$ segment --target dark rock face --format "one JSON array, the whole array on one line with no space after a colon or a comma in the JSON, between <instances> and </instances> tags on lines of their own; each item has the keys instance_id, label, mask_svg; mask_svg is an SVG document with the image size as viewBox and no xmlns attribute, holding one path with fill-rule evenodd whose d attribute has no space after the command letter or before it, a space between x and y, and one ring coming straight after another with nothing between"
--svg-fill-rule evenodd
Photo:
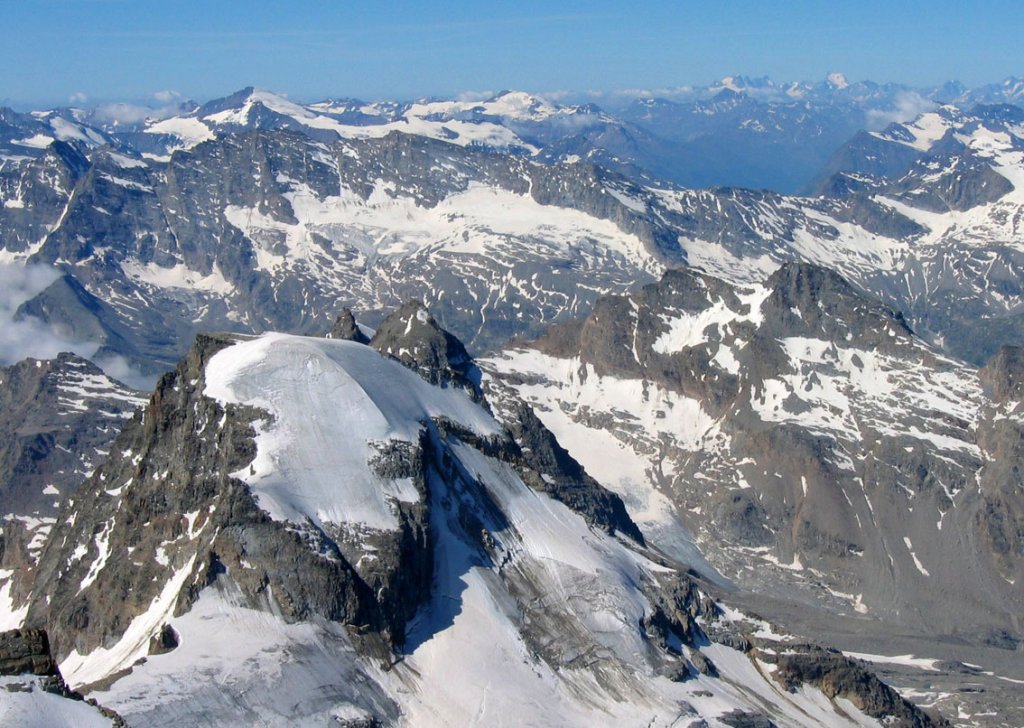
<instances>
[{"instance_id":1,"label":"dark rock face","mask_svg":"<svg viewBox=\"0 0 1024 728\"><path fill-rule=\"evenodd\" d=\"M63 353L53 360L26 360L15 365L0 368L0 500L6 513L51 516L56 513L54 502L73 493L80 483L101 461L120 428L143 401L141 394L108 377L91 362L73 354Z\"/></svg>"},{"instance_id":2,"label":"dark rock face","mask_svg":"<svg viewBox=\"0 0 1024 728\"><path fill-rule=\"evenodd\" d=\"M813 194L827 194L831 191L830 186L836 175L849 174L889 179L899 178L917 161L923 157L922 153L915 148L884 139L864 131L860 131L834 153L822 168L812 188Z\"/></svg>"},{"instance_id":3,"label":"dark rock face","mask_svg":"<svg viewBox=\"0 0 1024 728\"><path fill-rule=\"evenodd\" d=\"M791 650L776 656L767 655L764 659L778 666L772 676L788 689L793 690L804 684L816 685L830 699L838 697L846 698L866 714L900 728L924 728L930 726L950 726L944 719L934 719L903 698L862 665L845 657L841 654L813 647L802 650Z\"/></svg>"},{"instance_id":4,"label":"dark rock face","mask_svg":"<svg viewBox=\"0 0 1024 728\"><path fill-rule=\"evenodd\" d=\"M0 569L11 573L0 580L9 586L13 607L20 610L27 602L31 579L24 576L33 572L49 533L56 524L61 502L74 493L105 457L118 433L143 400L141 394L110 378L89 361L75 355L65 353L52 360L26 360L0 370L0 509L3 520L0 530Z\"/></svg>"},{"instance_id":5,"label":"dark rock face","mask_svg":"<svg viewBox=\"0 0 1024 728\"><path fill-rule=\"evenodd\" d=\"M345 308L337 317L331 330L328 334L328 338L353 341L360 343L367 344L370 340L362 331L357 324L351 309Z\"/></svg>"},{"instance_id":6,"label":"dark rock face","mask_svg":"<svg viewBox=\"0 0 1024 728\"><path fill-rule=\"evenodd\" d=\"M764 715L736 710L721 716L720 720L731 728L777 728L776 724Z\"/></svg>"},{"instance_id":7,"label":"dark rock face","mask_svg":"<svg viewBox=\"0 0 1024 728\"><path fill-rule=\"evenodd\" d=\"M168 619L188 608L201 589L228 574L250 605L278 613L288 620L328 619L346 624L368 652L382 657L405 640L405 626L431 591L433 557L429 473L447 470L448 440L463 442L516 464L529 482L580 511L597 526L643 540L618 498L597 485L570 458L555 456L550 441L532 462L509 435L504 442L484 442L441 421L424 428L419 443L384 443L372 465L383 478L410 478L421 497L414 503L397 502L398 530L356 534L332 525L294 524L274 521L258 507L246 485L231 474L245 469L255 455L254 424L268 415L252 408L221 405L203 395L205 365L216 352L233 343L231 336L202 336L176 370L163 376L145 411L130 422L111 448L111 455L67 505L58 518L69 525L47 545L37 567L20 577L35 593L26 622L45 626L56 636L54 650L61 658L115 643L134 616L148 610L169 582L181 585L164 618ZM443 381L471 363L460 343L434 330L427 343L446 342L447 349L415 349L440 358L409 361L429 380ZM552 437L533 420L517 431L538 446ZM151 649L160 652L174 645L166 626L156 626ZM550 483L530 468L542 462ZM417 362L428 361L445 369L428 369ZM361 558L370 550L374 559Z\"/></svg>"},{"instance_id":8,"label":"dark rock face","mask_svg":"<svg viewBox=\"0 0 1024 728\"><path fill-rule=\"evenodd\" d=\"M277 609L287 620L307 619L314 615L389 632L383 608L328 535L315 529L292 529L272 521L256 505L246 485L229 474L246 467L255 454L253 423L266 416L262 412L231 406L226 409L202 395L204 364L220 349L233 343L228 337L201 337L177 369L162 378L144 413L122 430L108 459L65 507L60 520L72 522L60 540L50 540L33 575L36 598L29 609L28 623L46 625L55 636L54 651L62 658L75 650L82 654L116 640L134 616L148 609L167 583L176 577L181 585L166 618L187 607L205 585L228 569L243 595L255 606ZM103 568L109 555L115 555L117 567ZM83 555L78 544L88 544Z\"/></svg>"},{"instance_id":9,"label":"dark rock face","mask_svg":"<svg viewBox=\"0 0 1024 728\"><path fill-rule=\"evenodd\" d=\"M432 384L444 386L450 383L472 390L475 385L469 379L472 361L463 344L453 335L440 327L421 301L408 301L383 321L370 342L370 346L385 356L396 360L416 372Z\"/></svg>"},{"instance_id":10,"label":"dark rock face","mask_svg":"<svg viewBox=\"0 0 1024 728\"><path fill-rule=\"evenodd\" d=\"M460 439L517 466L520 475L531 488L546 493L585 517L588 522L613 534L619 531L642 544L643 537L635 523L630 519L620 498L602 487L560 446L554 436L545 428L528 407L517 401L501 403L501 420L510 435L504 442L481 442L469 433L461 432L450 423L434 423L444 432L458 432ZM480 375L475 363L459 340L439 326L421 302L412 301L404 305L381 324L369 345L383 355L397 360L432 384L443 386L455 385L466 390L485 407L489 405L480 386Z\"/></svg>"},{"instance_id":11,"label":"dark rock face","mask_svg":"<svg viewBox=\"0 0 1024 728\"><path fill-rule=\"evenodd\" d=\"M19 307L16 313L17 319L34 318L46 323L58 335L73 341L89 341L100 345L94 357L99 360L106 356L117 355L125 357L128 362L145 374L159 374L167 367L159 366L164 360L158 348L145 343L129 322L124 321L110 304L93 295L73 275L65 273L42 292Z\"/></svg>"},{"instance_id":12,"label":"dark rock face","mask_svg":"<svg viewBox=\"0 0 1024 728\"><path fill-rule=\"evenodd\" d=\"M611 534L622 533L642 545L644 541L643 535L628 514L620 497L604 488L595 480L562 448L553 435L536 417L530 408L521 403L515 403L510 410L502 409L502 420L516 446L514 450L524 482L535 490L546 493L584 517L591 525L601 528Z\"/></svg>"},{"instance_id":13,"label":"dark rock face","mask_svg":"<svg viewBox=\"0 0 1024 728\"><path fill-rule=\"evenodd\" d=\"M179 644L179 638L177 633L170 625L166 624L160 629L159 633L152 638L149 649L149 654L163 654L174 650Z\"/></svg>"},{"instance_id":14,"label":"dark rock face","mask_svg":"<svg viewBox=\"0 0 1024 728\"><path fill-rule=\"evenodd\" d=\"M36 685L46 692L67 699L82 702L84 697L79 693L70 690L64 680L50 650L49 640L45 630L25 629L0 632L0 676L34 676ZM126 724L117 713L99 705L93 700L89 700L89 704L110 721L113 728L125 728ZM35 688L31 683L20 686L15 683L8 683L5 689L13 691L22 690L30 692Z\"/></svg>"},{"instance_id":15,"label":"dark rock face","mask_svg":"<svg viewBox=\"0 0 1024 728\"><path fill-rule=\"evenodd\" d=\"M45 237L49 231L60 219L61 211L69 202L79 182L88 169L89 163L82 150L63 142L54 142L38 157L23 165L4 165L0 173L0 197L6 200L17 200L14 205L0 207L0 227L3 231L3 245L5 249L17 252L27 251Z\"/></svg>"},{"instance_id":16,"label":"dark rock face","mask_svg":"<svg viewBox=\"0 0 1024 728\"><path fill-rule=\"evenodd\" d=\"M915 207L934 212L963 211L988 203L995 202L1014 189L1011 182L992 168L990 162L966 150L957 150L957 154L950 159L941 158L933 160L917 162L906 175L888 188L887 192L907 201ZM921 177L928 175L928 185L921 185Z\"/></svg>"},{"instance_id":17,"label":"dark rock face","mask_svg":"<svg viewBox=\"0 0 1024 728\"><path fill-rule=\"evenodd\" d=\"M991 389L992 399L997 403L1003 403L1024 400L1024 349L1006 346L1001 348L993 358L978 372L982 383Z\"/></svg>"},{"instance_id":18,"label":"dark rock face","mask_svg":"<svg viewBox=\"0 0 1024 728\"><path fill-rule=\"evenodd\" d=\"M12 675L29 674L43 676L50 676L60 674L50 652L49 640L45 630L27 629L0 632L0 675Z\"/></svg>"},{"instance_id":19,"label":"dark rock face","mask_svg":"<svg viewBox=\"0 0 1024 728\"><path fill-rule=\"evenodd\" d=\"M726 374L711 384L701 376L712 353L707 347L694 347L669 353L656 352L653 344L667 330L659 315L663 311L695 312L709 306L720 298L737 308L742 305L730 287L721 281L691 269L668 270L660 282L646 286L639 293L629 297L607 297L596 303L592 314L581 322L555 327L533 344L542 351L558 356L571 356L570 352L577 352L582 364L590 364L599 375L638 377L661 383L673 389L714 402L721 400L735 385L735 379Z\"/></svg>"},{"instance_id":20,"label":"dark rock face","mask_svg":"<svg viewBox=\"0 0 1024 728\"><path fill-rule=\"evenodd\" d=\"M913 336L901 314L879 302L866 297L833 271L809 264L787 264L782 267L764 283L772 292L761 307L769 324L762 329L767 336L804 336L833 341L854 340L860 345L883 351L894 351Z\"/></svg>"}]
</instances>

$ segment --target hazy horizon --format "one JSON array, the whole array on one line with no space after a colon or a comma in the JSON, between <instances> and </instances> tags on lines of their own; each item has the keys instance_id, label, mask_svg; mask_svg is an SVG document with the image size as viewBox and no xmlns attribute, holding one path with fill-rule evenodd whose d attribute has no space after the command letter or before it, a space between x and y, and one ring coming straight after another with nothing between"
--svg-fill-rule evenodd
<instances>
[{"instance_id":1,"label":"hazy horizon","mask_svg":"<svg viewBox=\"0 0 1024 728\"><path fill-rule=\"evenodd\" d=\"M515 89L544 95L566 90L579 94L706 85L725 76L768 76L778 81L820 80L830 72L843 72L851 81L870 80L926 88L954 79L973 87L1024 74L1024 51L1019 42L1024 25L1018 5L1008 0L991 0L966 6L951 2L859 3L854 6L794 2L779 6L747 1L729 3L653 2L631 10L609 0L546 3L542 8L452 2L436 8L406 1L371 7L299 1L288 6L172 0L160 4L122 0L40 0L30 3L1 0L6 21L0 33L8 62L0 70L0 101L22 107L57 106L82 97L92 102L139 101L170 89L195 100L213 99L253 84L303 101L340 95L368 100L451 97L466 93Z\"/></svg>"}]
</instances>

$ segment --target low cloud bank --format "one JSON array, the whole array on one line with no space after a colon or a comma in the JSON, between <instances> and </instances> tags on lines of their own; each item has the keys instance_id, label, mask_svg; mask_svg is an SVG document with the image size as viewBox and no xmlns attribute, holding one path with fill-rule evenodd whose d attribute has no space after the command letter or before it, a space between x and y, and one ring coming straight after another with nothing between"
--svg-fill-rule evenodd
<instances>
[{"instance_id":1,"label":"low cloud bank","mask_svg":"<svg viewBox=\"0 0 1024 728\"><path fill-rule=\"evenodd\" d=\"M27 358L52 359L62 352L71 352L92 360L109 375L135 388L151 389L156 377L143 375L121 356L113 355L96 357L100 343L62 336L41 320L29 316L16 321L16 313L20 305L35 297L60 277L60 272L49 266L12 264L0 264L0 365L10 365Z\"/></svg>"}]
</instances>

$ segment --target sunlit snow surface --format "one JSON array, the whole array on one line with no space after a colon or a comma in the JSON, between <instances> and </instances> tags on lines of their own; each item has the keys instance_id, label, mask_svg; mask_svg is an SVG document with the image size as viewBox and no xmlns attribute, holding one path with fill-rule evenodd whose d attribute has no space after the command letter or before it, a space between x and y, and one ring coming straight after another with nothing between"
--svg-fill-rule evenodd
<instances>
[{"instance_id":1,"label":"sunlit snow surface","mask_svg":"<svg viewBox=\"0 0 1024 728\"><path fill-rule=\"evenodd\" d=\"M332 132L342 139L379 138L395 132L435 138L461 145L485 145L503 149L512 148L535 154L537 148L517 135L509 125L549 121L556 117L567 117L572 124L581 109L575 106L557 106L540 98L521 92L506 93L485 101L440 100L436 101L425 100L410 104L397 113L378 104L366 104L357 110L365 116L361 124L347 123L339 119L349 108L329 102L301 105L267 90L254 89L238 106L202 116L175 117L149 124L146 133L175 137L180 141L172 147L187 149L214 137L217 130L226 125L247 125L252 123L254 113L263 108L288 119L292 123L319 132Z\"/></svg>"},{"instance_id":2,"label":"sunlit snow surface","mask_svg":"<svg viewBox=\"0 0 1024 728\"><path fill-rule=\"evenodd\" d=\"M378 529L394 529L399 524L388 504L391 499L410 501L420 497L410 483L385 479L372 471L369 462L376 453L372 444L396 440L415 442L425 420L442 415L463 423L482 436L498 431L496 423L461 390L434 388L398 363L383 359L372 349L352 342L274 334L270 334L226 348L214 356L207 368L205 394L223 402L252 405L270 412L274 421L263 425L257 439L257 455L251 466L235 475L249 483L261 507L275 519L303 523L308 517L319 523L350 523Z\"/></svg>"}]
</instances>

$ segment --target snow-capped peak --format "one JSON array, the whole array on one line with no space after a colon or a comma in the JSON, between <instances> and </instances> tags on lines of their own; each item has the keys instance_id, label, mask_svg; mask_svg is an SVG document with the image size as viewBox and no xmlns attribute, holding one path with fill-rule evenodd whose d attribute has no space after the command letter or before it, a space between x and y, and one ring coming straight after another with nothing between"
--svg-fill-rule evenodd
<instances>
[{"instance_id":1,"label":"snow-capped peak","mask_svg":"<svg viewBox=\"0 0 1024 728\"><path fill-rule=\"evenodd\" d=\"M208 364L206 394L222 402L257 406L270 411L275 420L258 435L256 461L244 472L235 474L249 482L261 505L276 521L352 524L365 528L389 530L399 527L389 504L390 500L416 501L420 497L410 483L384 478L371 468L375 445L395 440L415 443L422 422L441 415L484 436L497 432L497 425L460 390L435 388L396 362L384 360L373 350L355 342L270 334L251 341L241 342L216 354ZM288 372L304 372L302 377L291 376Z\"/></svg>"},{"instance_id":2,"label":"snow-capped peak","mask_svg":"<svg viewBox=\"0 0 1024 728\"><path fill-rule=\"evenodd\" d=\"M488 113L510 119L535 121L542 120L562 112L561 108L542 98L522 91L504 91L483 104Z\"/></svg>"},{"instance_id":3,"label":"snow-capped peak","mask_svg":"<svg viewBox=\"0 0 1024 728\"><path fill-rule=\"evenodd\" d=\"M831 72L826 77L827 82L836 89L844 89L848 87L849 83L845 75L840 72Z\"/></svg>"}]
</instances>

